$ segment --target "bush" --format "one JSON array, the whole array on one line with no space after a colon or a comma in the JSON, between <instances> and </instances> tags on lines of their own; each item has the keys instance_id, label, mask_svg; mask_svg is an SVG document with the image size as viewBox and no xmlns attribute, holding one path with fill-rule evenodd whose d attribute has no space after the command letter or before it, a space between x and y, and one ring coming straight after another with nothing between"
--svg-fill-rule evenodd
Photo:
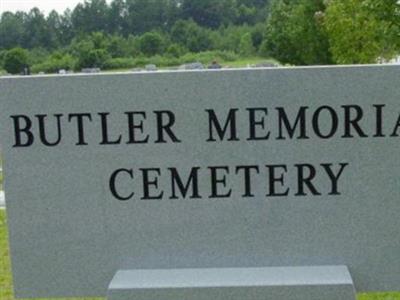
<instances>
[{"instance_id":1,"label":"bush","mask_svg":"<svg viewBox=\"0 0 400 300\"><path fill-rule=\"evenodd\" d=\"M239 52L242 56L247 57L253 55L255 52L255 47L254 49L251 33L245 33L241 38L239 46Z\"/></svg>"},{"instance_id":2,"label":"bush","mask_svg":"<svg viewBox=\"0 0 400 300\"><path fill-rule=\"evenodd\" d=\"M86 68L91 68L95 67L99 68L103 68L103 66L108 59L110 59L110 56L105 49L92 49L87 52L83 52L79 57L78 62L76 67L77 69Z\"/></svg>"},{"instance_id":3,"label":"bush","mask_svg":"<svg viewBox=\"0 0 400 300\"><path fill-rule=\"evenodd\" d=\"M112 59L108 59L103 65L103 69L126 69L136 67L136 63L135 59L131 58L110 58Z\"/></svg>"},{"instance_id":4,"label":"bush","mask_svg":"<svg viewBox=\"0 0 400 300\"><path fill-rule=\"evenodd\" d=\"M147 56L154 56L154 55L162 53L163 49L163 40L160 34L156 32L150 32L143 34L140 38L139 43L140 51Z\"/></svg>"},{"instance_id":5,"label":"bush","mask_svg":"<svg viewBox=\"0 0 400 300\"><path fill-rule=\"evenodd\" d=\"M211 63L213 61L225 62L229 61L233 61L237 59L237 55L232 52L224 51L204 51L206 52L192 53L188 53L179 58L182 64L187 63L189 63L197 61L202 63L205 64Z\"/></svg>"},{"instance_id":6,"label":"bush","mask_svg":"<svg viewBox=\"0 0 400 300\"><path fill-rule=\"evenodd\" d=\"M171 30L171 37L174 42L178 44L182 45L188 49L192 52L198 52L213 49L213 42L210 36L212 32L200 26L192 20L178 20L174 25Z\"/></svg>"},{"instance_id":7,"label":"bush","mask_svg":"<svg viewBox=\"0 0 400 300\"><path fill-rule=\"evenodd\" d=\"M29 66L28 61L28 52L25 50L21 48L13 48L7 52L4 58L4 68L8 73L15 74L19 74L23 72L24 68L28 67Z\"/></svg>"},{"instance_id":8,"label":"bush","mask_svg":"<svg viewBox=\"0 0 400 300\"><path fill-rule=\"evenodd\" d=\"M37 64L32 66L32 73L37 73L41 72L50 73L56 73L61 69L70 70L74 69L74 68L76 64L76 59L75 59L70 55L61 55L61 56L57 54L50 57L45 61L43 63Z\"/></svg>"},{"instance_id":9,"label":"bush","mask_svg":"<svg viewBox=\"0 0 400 300\"><path fill-rule=\"evenodd\" d=\"M4 68L4 61L7 51L5 50L0 50L0 69Z\"/></svg>"},{"instance_id":10,"label":"bush","mask_svg":"<svg viewBox=\"0 0 400 300\"><path fill-rule=\"evenodd\" d=\"M166 51L167 55L177 58L184 54L188 52L188 50L182 46L178 44L171 44L167 49Z\"/></svg>"},{"instance_id":11,"label":"bush","mask_svg":"<svg viewBox=\"0 0 400 300\"><path fill-rule=\"evenodd\" d=\"M49 52L47 50L40 48L35 48L30 50L29 51L29 62L32 66L38 64L42 63L47 60L49 56Z\"/></svg>"}]
</instances>

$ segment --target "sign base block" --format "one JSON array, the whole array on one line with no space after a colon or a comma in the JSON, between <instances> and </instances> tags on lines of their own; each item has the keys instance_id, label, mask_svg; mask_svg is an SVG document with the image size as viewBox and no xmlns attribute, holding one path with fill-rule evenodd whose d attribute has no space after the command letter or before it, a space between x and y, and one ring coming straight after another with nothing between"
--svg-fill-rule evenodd
<instances>
[{"instance_id":1,"label":"sign base block","mask_svg":"<svg viewBox=\"0 0 400 300\"><path fill-rule=\"evenodd\" d=\"M356 295L352 278L346 266L312 266L308 267L274 267L252 268L217 268L141 270L121 270L116 273L108 288L108 300L125 300L129 299L142 300L211 300L279 300L356 300Z\"/></svg>"}]
</instances>

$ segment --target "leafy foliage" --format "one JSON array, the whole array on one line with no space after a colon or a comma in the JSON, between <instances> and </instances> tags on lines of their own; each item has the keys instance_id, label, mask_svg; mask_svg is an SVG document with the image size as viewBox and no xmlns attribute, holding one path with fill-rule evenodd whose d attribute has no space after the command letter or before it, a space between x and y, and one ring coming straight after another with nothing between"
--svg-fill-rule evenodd
<instances>
[{"instance_id":1,"label":"leafy foliage","mask_svg":"<svg viewBox=\"0 0 400 300\"><path fill-rule=\"evenodd\" d=\"M328 5L325 15L324 23L329 36L330 49L336 62L343 64L366 63L372 63L376 62L378 58L389 59L393 57L400 49L400 3L396 0L331 0Z\"/></svg>"},{"instance_id":2,"label":"leafy foliage","mask_svg":"<svg viewBox=\"0 0 400 300\"><path fill-rule=\"evenodd\" d=\"M18 74L22 72L23 72L24 68L29 66L28 65L28 55L27 51L21 48L13 48L6 53L4 59L4 68L8 73L13 74Z\"/></svg>"},{"instance_id":3,"label":"leafy foliage","mask_svg":"<svg viewBox=\"0 0 400 300\"><path fill-rule=\"evenodd\" d=\"M328 39L318 18L318 14L324 10L324 5L322 0L317 0L313 1L307 0L297 0L293 1L283 0L275 0L272 5L271 12L267 24L265 38L262 47L262 53L273 57L285 63L300 65L323 64L328 64L332 62L330 56Z\"/></svg>"},{"instance_id":4,"label":"leafy foliage","mask_svg":"<svg viewBox=\"0 0 400 300\"><path fill-rule=\"evenodd\" d=\"M260 56L277 59L285 64L306 65L340 63L369 63L391 58L400 53L400 3L396 0L111 0L86 0L72 9L60 14L53 10L47 17L36 8L27 13L21 12L12 13L4 12L0 18L0 68L4 68L5 54L11 49L17 47L29 50L29 63L34 66L33 71L55 72L59 68L67 69L71 68L79 70L84 67L117 68L137 66L139 61L164 57L161 64L168 64L173 61L180 61L183 56L212 51L220 51L245 57Z\"/></svg>"},{"instance_id":5,"label":"leafy foliage","mask_svg":"<svg viewBox=\"0 0 400 300\"><path fill-rule=\"evenodd\" d=\"M149 32L142 35L139 41L139 45L140 51L144 54L148 56L153 56L157 54L161 54L164 48L164 43L162 37L159 33L155 32Z\"/></svg>"}]
</instances>

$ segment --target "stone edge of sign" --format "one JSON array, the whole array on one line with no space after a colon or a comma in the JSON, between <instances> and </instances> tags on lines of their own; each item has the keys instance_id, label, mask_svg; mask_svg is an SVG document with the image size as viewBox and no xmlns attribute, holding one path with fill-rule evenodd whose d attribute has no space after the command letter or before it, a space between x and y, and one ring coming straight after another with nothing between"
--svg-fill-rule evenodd
<instances>
[{"instance_id":1,"label":"stone edge of sign","mask_svg":"<svg viewBox=\"0 0 400 300\"><path fill-rule=\"evenodd\" d=\"M326 69L352 68L356 67L369 68L373 67L390 68L399 68L400 65L392 64L387 65L377 64L369 64L359 65L353 64L355 65L330 65L308 66L287 66L271 67L249 68L245 67L241 68L211 69L182 70L168 70L146 71L131 71L111 72L89 73L58 74L29 75L4 76L0 76L0 80L5 79L25 79L50 78L92 76L99 76L122 75L137 75L160 74L195 73L229 72L236 71L251 71L274 70L276 71L281 70L289 70Z\"/></svg>"}]
</instances>

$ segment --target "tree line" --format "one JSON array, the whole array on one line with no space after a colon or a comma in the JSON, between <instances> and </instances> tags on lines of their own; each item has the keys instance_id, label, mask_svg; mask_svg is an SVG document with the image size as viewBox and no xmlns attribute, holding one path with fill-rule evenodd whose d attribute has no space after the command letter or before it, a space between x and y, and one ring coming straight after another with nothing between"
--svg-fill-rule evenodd
<instances>
[{"instance_id":1,"label":"tree line","mask_svg":"<svg viewBox=\"0 0 400 300\"><path fill-rule=\"evenodd\" d=\"M286 64L305 65L345 63L373 63L380 59L389 59L400 52L400 3L396 0L114 0L109 4L104 0L88 0L61 14L53 10L46 17L37 7L28 12L4 12L0 19L0 66L8 70L10 58L34 66L36 70L50 72L60 68L66 69L88 67L119 68L130 67L154 61L161 65L171 65L192 60L219 58L223 60L233 60L239 57L259 56L272 57Z\"/></svg>"}]
</instances>

